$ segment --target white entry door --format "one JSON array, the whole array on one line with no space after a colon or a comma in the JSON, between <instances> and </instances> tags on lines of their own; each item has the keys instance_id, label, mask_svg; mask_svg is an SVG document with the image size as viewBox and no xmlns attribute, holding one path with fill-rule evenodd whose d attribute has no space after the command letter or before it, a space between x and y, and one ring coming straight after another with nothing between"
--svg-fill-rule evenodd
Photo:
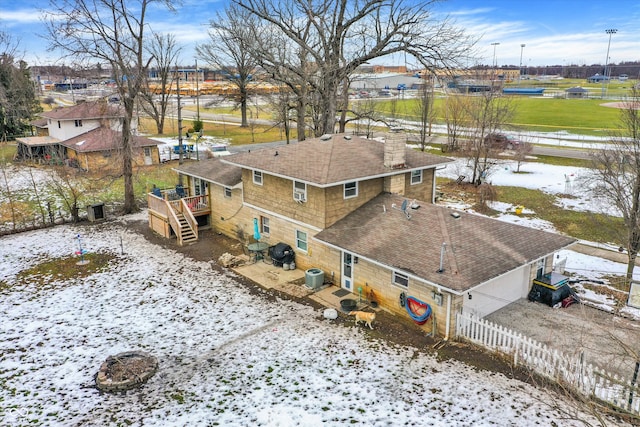
<instances>
[{"instance_id":1,"label":"white entry door","mask_svg":"<svg viewBox=\"0 0 640 427\"><path fill-rule=\"evenodd\" d=\"M343 252L342 259L341 285L342 288L352 291L353 287L353 255L347 252Z\"/></svg>"}]
</instances>

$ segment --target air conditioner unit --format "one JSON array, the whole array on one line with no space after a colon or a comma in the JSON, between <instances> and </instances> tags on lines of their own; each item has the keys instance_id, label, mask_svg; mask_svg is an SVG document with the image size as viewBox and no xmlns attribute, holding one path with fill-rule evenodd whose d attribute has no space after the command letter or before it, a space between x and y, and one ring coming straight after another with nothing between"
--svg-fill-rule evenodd
<instances>
[{"instance_id":1,"label":"air conditioner unit","mask_svg":"<svg viewBox=\"0 0 640 427\"><path fill-rule=\"evenodd\" d=\"M304 192L300 191L294 191L293 196L295 201L300 202L306 202L306 197Z\"/></svg>"}]
</instances>

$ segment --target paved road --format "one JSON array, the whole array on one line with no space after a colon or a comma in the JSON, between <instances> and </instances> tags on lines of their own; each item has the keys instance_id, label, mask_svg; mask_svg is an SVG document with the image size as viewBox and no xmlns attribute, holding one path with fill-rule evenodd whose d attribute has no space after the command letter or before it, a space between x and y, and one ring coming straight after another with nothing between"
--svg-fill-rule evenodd
<instances>
[{"instance_id":1,"label":"paved road","mask_svg":"<svg viewBox=\"0 0 640 427\"><path fill-rule=\"evenodd\" d=\"M534 145L532 154L586 160L591 158L589 150L580 148L564 147L557 147L549 145ZM240 118L233 115L208 113L206 112L200 112L200 117L203 121L223 123L240 123ZM184 120L194 120L197 112L183 109L182 114ZM446 137L442 136L436 136L430 140L432 144L442 144L446 143ZM256 124L271 124L271 121L267 119L252 119ZM417 136L410 136L408 140L417 142ZM250 148L239 148L237 150L231 149L229 151L245 151ZM273 146L282 145L284 142L273 143ZM261 144L261 146L268 147L271 143L266 144Z\"/></svg>"}]
</instances>

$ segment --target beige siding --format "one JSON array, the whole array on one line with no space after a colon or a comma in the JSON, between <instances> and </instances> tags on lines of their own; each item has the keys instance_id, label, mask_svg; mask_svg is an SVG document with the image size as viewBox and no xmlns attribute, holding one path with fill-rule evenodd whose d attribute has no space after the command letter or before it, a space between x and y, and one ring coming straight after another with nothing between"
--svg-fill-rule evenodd
<instances>
[{"instance_id":1,"label":"beige siding","mask_svg":"<svg viewBox=\"0 0 640 427\"><path fill-rule=\"evenodd\" d=\"M122 167L121 155L116 150L82 153L71 149L67 149L67 158L74 159L78 162L78 166L83 169L89 171L102 170L109 171L120 170ZM145 166L145 158L143 149L136 149L133 153L132 161L135 166ZM151 147L151 154L152 164L158 164L159 160L158 147Z\"/></svg>"},{"instance_id":2,"label":"beige siding","mask_svg":"<svg viewBox=\"0 0 640 427\"><path fill-rule=\"evenodd\" d=\"M383 191L383 178L379 178L358 182L358 197L344 199L344 185L339 185L325 189L326 201L326 221L324 225L325 228L330 226L378 195Z\"/></svg>"},{"instance_id":3,"label":"beige siding","mask_svg":"<svg viewBox=\"0 0 640 427\"><path fill-rule=\"evenodd\" d=\"M303 203L296 202L293 198L293 184L292 180L281 178L266 174L263 174L263 185L258 185L254 184L252 171L248 170L243 170L244 199L246 203L259 207L271 212L277 212L281 215L292 219L298 221L318 227L322 227L324 223L324 214L325 210L323 190L317 187L307 186L307 201Z\"/></svg>"},{"instance_id":4,"label":"beige siding","mask_svg":"<svg viewBox=\"0 0 640 427\"><path fill-rule=\"evenodd\" d=\"M446 336L448 298L451 298L450 324L450 336L453 336L456 310L461 310L462 304L462 296L457 296L441 291L442 297L442 302L439 306L433 298L433 292L438 289L409 278L409 285L407 289L392 284L392 271L386 268L360 258L357 264L353 264L354 294L358 296L358 288L362 287L362 297L367 300L372 290L374 298L381 308L397 315L409 318L406 309L400 305L400 295L403 291L407 296L413 296L429 304L433 310L434 316L421 327L427 333L431 333L433 326L432 322L435 317L438 336ZM333 273L334 284L340 287L341 279L341 251L317 243L314 248L310 266L322 269L325 274L325 278L330 279Z\"/></svg>"},{"instance_id":5,"label":"beige siding","mask_svg":"<svg viewBox=\"0 0 640 427\"><path fill-rule=\"evenodd\" d=\"M210 223L213 229L229 237L245 242L252 235L253 223L249 228L249 224L250 219L248 209L243 207L242 198L242 188L231 189L231 197L225 196L224 187L210 182L208 187L211 210L211 214Z\"/></svg>"},{"instance_id":6,"label":"beige siding","mask_svg":"<svg viewBox=\"0 0 640 427\"><path fill-rule=\"evenodd\" d=\"M417 199L421 201L432 203L433 201L433 190L435 169L427 169L423 170L422 183L411 185L411 173L405 174L405 196L409 199Z\"/></svg>"}]
</instances>

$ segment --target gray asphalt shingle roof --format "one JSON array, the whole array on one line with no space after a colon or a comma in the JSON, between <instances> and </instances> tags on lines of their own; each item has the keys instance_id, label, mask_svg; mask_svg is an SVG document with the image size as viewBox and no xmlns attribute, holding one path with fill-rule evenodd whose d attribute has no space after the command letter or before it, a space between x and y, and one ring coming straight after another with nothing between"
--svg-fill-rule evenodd
<instances>
[{"instance_id":1,"label":"gray asphalt shingle roof","mask_svg":"<svg viewBox=\"0 0 640 427\"><path fill-rule=\"evenodd\" d=\"M374 140L342 134L329 135L328 139L316 138L272 148L266 148L225 157L222 161L244 168L261 171L270 174L308 183L320 187L326 187L346 182L367 179L374 177L404 173L408 170L435 167L449 163L450 159L410 149L406 150L405 168L393 169L384 167L384 143Z\"/></svg>"},{"instance_id":2,"label":"gray asphalt shingle roof","mask_svg":"<svg viewBox=\"0 0 640 427\"><path fill-rule=\"evenodd\" d=\"M241 182L242 174L242 169L232 165L221 162L219 158L211 158L197 162L187 163L174 168L174 170L187 175L196 177L227 187L233 187L237 185Z\"/></svg>"},{"instance_id":3,"label":"gray asphalt shingle roof","mask_svg":"<svg viewBox=\"0 0 640 427\"><path fill-rule=\"evenodd\" d=\"M108 104L103 101L94 101L92 102L83 102L73 106L65 107L42 113L41 116L48 119L59 120L75 120L88 119L111 118L124 117L124 112L119 106Z\"/></svg>"},{"instance_id":4,"label":"gray asphalt shingle roof","mask_svg":"<svg viewBox=\"0 0 640 427\"><path fill-rule=\"evenodd\" d=\"M412 219L407 219L404 213L398 210L404 199L400 195L383 194L372 200L333 225L317 234L316 239L395 269L403 271L456 292L463 292L494 278L553 253L576 242L574 238L517 225L465 212L459 212L460 217L456 219L451 214L454 210L420 201L420 208L407 210ZM446 244L443 266L445 271L439 273L442 243Z\"/></svg>"},{"instance_id":5,"label":"gray asphalt shingle roof","mask_svg":"<svg viewBox=\"0 0 640 427\"><path fill-rule=\"evenodd\" d=\"M117 149L120 145L120 141L122 138L122 133L105 127L100 127L61 142L62 145L78 152L86 152L105 151ZM139 147L156 146L161 143L144 137L137 136L132 136L132 147Z\"/></svg>"}]
</instances>

